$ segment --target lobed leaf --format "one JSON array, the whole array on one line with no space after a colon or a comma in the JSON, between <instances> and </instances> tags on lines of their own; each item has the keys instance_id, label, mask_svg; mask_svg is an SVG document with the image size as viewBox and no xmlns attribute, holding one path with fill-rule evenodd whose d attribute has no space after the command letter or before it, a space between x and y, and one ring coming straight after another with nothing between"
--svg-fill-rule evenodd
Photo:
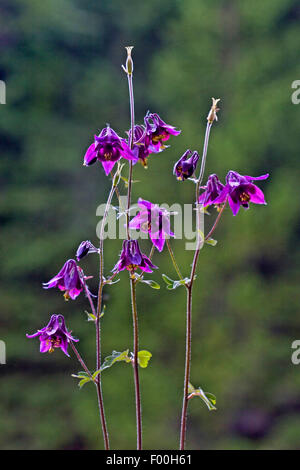
<instances>
[{"instance_id":1,"label":"lobed leaf","mask_svg":"<svg viewBox=\"0 0 300 470\"><path fill-rule=\"evenodd\" d=\"M151 359L152 355L153 354L146 350L142 350L138 352L138 362L140 366L140 367L145 368L147 367L150 359Z\"/></svg>"},{"instance_id":2,"label":"lobed leaf","mask_svg":"<svg viewBox=\"0 0 300 470\"><path fill-rule=\"evenodd\" d=\"M217 410L216 406L216 398L213 394L208 392L204 392L201 388L196 389L192 388L194 389L190 392L189 390L190 395L189 398L196 396L200 397L202 400L206 405L210 411Z\"/></svg>"},{"instance_id":3,"label":"lobed leaf","mask_svg":"<svg viewBox=\"0 0 300 470\"><path fill-rule=\"evenodd\" d=\"M129 362L131 362L131 359L128 357L129 349L126 350L122 352L113 351L111 355L106 357L104 360L103 364L101 366L100 371L102 371L110 367L117 362L124 361L128 363Z\"/></svg>"},{"instance_id":4,"label":"lobed leaf","mask_svg":"<svg viewBox=\"0 0 300 470\"><path fill-rule=\"evenodd\" d=\"M141 282L150 286L151 288L156 289L160 289L160 285L156 282L153 280L142 280L139 282Z\"/></svg>"},{"instance_id":5,"label":"lobed leaf","mask_svg":"<svg viewBox=\"0 0 300 470\"><path fill-rule=\"evenodd\" d=\"M187 278L182 279L184 280L173 280L164 274L162 274L162 277L164 281L167 285L167 289L169 290L173 290L181 286L186 286L186 285L189 281L189 279Z\"/></svg>"}]
</instances>

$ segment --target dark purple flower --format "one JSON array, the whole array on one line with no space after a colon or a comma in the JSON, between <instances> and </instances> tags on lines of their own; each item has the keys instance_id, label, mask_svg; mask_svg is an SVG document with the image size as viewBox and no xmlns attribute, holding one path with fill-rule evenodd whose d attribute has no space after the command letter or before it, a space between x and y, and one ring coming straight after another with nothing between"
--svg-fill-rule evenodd
<instances>
[{"instance_id":1,"label":"dark purple flower","mask_svg":"<svg viewBox=\"0 0 300 470\"><path fill-rule=\"evenodd\" d=\"M199 200L198 202L204 206L205 207L215 203L215 199L220 195L225 187L220 181L217 175L213 174L208 177L207 185L201 188L206 190L200 195Z\"/></svg>"},{"instance_id":2,"label":"dark purple flower","mask_svg":"<svg viewBox=\"0 0 300 470\"><path fill-rule=\"evenodd\" d=\"M147 160L151 152L150 153L149 144L149 139L147 139L145 127L140 125L136 125L134 128L134 132L133 147L132 151L135 156L142 164L146 169L147 167ZM128 133L128 141L130 141L131 135L131 130L129 130Z\"/></svg>"},{"instance_id":3,"label":"dark purple flower","mask_svg":"<svg viewBox=\"0 0 300 470\"><path fill-rule=\"evenodd\" d=\"M254 177L245 175L244 176L234 171L229 171L226 177L226 185L218 197L212 202L215 204L219 204L225 202L227 197L231 209L234 215L238 215L237 214L241 205L244 209L248 209L250 202L257 204L266 204L263 192L254 184L251 182L257 180L263 180L269 177L269 173L258 177Z\"/></svg>"},{"instance_id":4,"label":"dark purple flower","mask_svg":"<svg viewBox=\"0 0 300 470\"><path fill-rule=\"evenodd\" d=\"M79 261L88 254L98 252L98 250L90 241L86 240L87 241L82 241L79 246L76 253L76 257L77 261Z\"/></svg>"},{"instance_id":5,"label":"dark purple flower","mask_svg":"<svg viewBox=\"0 0 300 470\"><path fill-rule=\"evenodd\" d=\"M197 163L199 159L199 155L197 151L192 152L192 151L188 149L177 162L174 166L173 173L177 178L179 180L183 181L188 178L192 176L196 169Z\"/></svg>"},{"instance_id":6,"label":"dark purple flower","mask_svg":"<svg viewBox=\"0 0 300 470\"><path fill-rule=\"evenodd\" d=\"M31 335L25 334L29 338L33 338L39 336L40 344L40 352L43 353L47 352L52 353L54 350L54 348L61 348L64 353L69 357L70 357L67 350L68 349L68 345L71 341L78 342L79 340L74 338L71 334L67 329L65 324L65 320L63 315L52 315L50 320L47 326L39 330L35 333Z\"/></svg>"},{"instance_id":7,"label":"dark purple flower","mask_svg":"<svg viewBox=\"0 0 300 470\"><path fill-rule=\"evenodd\" d=\"M168 140L171 135L178 136L181 132L181 131L172 126L167 124L160 118L158 114L148 112L144 119L146 130L146 134L147 138L146 141L149 148L151 152L155 153L159 152L165 148L164 142Z\"/></svg>"},{"instance_id":8,"label":"dark purple flower","mask_svg":"<svg viewBox=\"0 0 300 470\"><path fill-rule=\"evenodd\" d=\"M83 289L83 282L79 273L79 268L76 263L75 259L71 259L65 262L63 267L55 277L51 279L48 283L44 283L43 286L46 289L57 287L62 291L66 291L65 292L64 296L67 301L70 298L74 300L81 292Z\"/></svg>"},{"instance_id":9,"label":"dark purple flower","mask_svg":"<svg viewBox=\"0 0 300 470\"><path fill-rule=\"evenodd\" d=\"M108 175L117 161L122 157L128 160L137 160L137 157L132 152L124 139L120 138L114 130L108 126L100 132L99 136L95 136L95 140L93 144L90 145L84 157L84 166L90 166L98 160L102 163L106 175Z\"/></svg>"},{"instance_id":10,"label":"dark purple flower","mask_svg":"<svg viewBox=\"0 0 300 470\"><path fill-rule=\"evenodd\" d=\"M159 207L159 206L143 199L139 198L138 203L142 210L130 221L129 226L130 229L139 229L145 233L148 233L152 242L159 251L162 251L165 243L165 239L175 235L170 229L170 223L169 214L167 210Z\"/></svg>"},{"instance_id":11,"label":"dark purple flower","mask_svg":"<svg viewBox=\"0 0 300 470\"><path fill-rule=\"evenodd\" d=\"M113 269L114 272L119 272L125 269L125 268L132 273L139 268L143 271L151 273L153 269L158 268L151 261L147 256L140 251L139 245L137 240L124 240L123 242L122 251L118 262Z\"/></svg>"}]
</instances>

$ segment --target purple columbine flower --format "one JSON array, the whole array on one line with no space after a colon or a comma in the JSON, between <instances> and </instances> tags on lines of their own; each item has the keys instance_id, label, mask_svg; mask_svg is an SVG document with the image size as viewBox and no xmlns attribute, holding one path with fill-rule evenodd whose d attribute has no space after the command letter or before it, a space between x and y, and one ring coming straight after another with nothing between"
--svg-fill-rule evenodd
<instances>
[{"instance_id":1,"label":"purple columbine flower","mask_svg":"<svg viewBox=\"0 0 300 470\"><path fill-rule=\"evenodd\" d=\"M125 269L125 268L132 273L139 268L143 271L151 273L153 269L158 268L151 261L147 256L140 251L139 245L137 240L124 240L121 253L120 258L118 262L113 269L114 272L119 272Z\"/></svg>"},{"instance_id":2,"label":"purple columbine flower","mask_svg":"<svg viewBox=\"0 0 300 470\"><path fill-rule=\"evenodd\" d=\"M192 176L196 169L199 158L199 155L197 151L192 152L192 151L188 149L176 163L174 166L173 173L177 178L179 180L183 181L188 178Z\"/></svg>"},{"instance_id":3,"label":"purple columbine flower","mask_svg":"<svg viewBox=\"0 0 300 470\"><path fill-rule=\"evenodd\" d=\"M90 241L86 240L87 241L82 241L79 246L76 253L76 257L77 261L79 261L88 254L90 253L94 253L98 252L98 250Z\"/></svg>"},{"instance_id":4,"label":"purple columbine flower","mask_svg":"<svg viewBox=\"0 0 300 470\"><path fill-rule=\"evenodd\" d=\"M211 174L208 178L207 185L201 188L206 190L200 195L198 202L204 206L205 207L210 205L215 204L215 199L221 194L225 187L221 182L216 174Z\"/></svg>"},{"instance_id":5,"label":"purple columbine flower","mask_svg":"<svg viewBox=\"0 0 300 470\"><path fill-rule=\"evenodd\" d=\"M74 300L80 294L83 289L83 282L81 277L79 274L79 267L74 259L69 259L64 265L57 275L48 282L43 284L43 288L46 289L57 287L62 291L66 291L65 292L64 296L67 301L70 298Z\"/></svg>"},{"instance_id":6,"label":"purple columbine flower","mask_svg":"<svg viewBox=\"0 0 300 470\"><path fill-rule=\"evenodd\" d=\"M120 138L114 130L108 126L100 132L99 136L95 136L95 142L89 146L84 157L84 166L90 166L98 160L102 163L106 175L108 175L117 161L122 157L128 160L137 160L137 157L132 152L124 139Z\"/></svg>"},{"instance_id":7,"label":"purple columbine flower","mask_svg":"<svg viewBox=\"0 0 300 470\"><path fill-rule=\"evenodd\" d=\"M79 340L74 338L71 334L71 331L68 331L65 324L65 320L63 315L52 315L50 320L47 326L39 330L35 333L31 335L27 334L25 335L29 338L33 338L39 336L40 344L40 352L43 353L47 352L52 353L54 350L54 348L60 348L69 358L68 349L68 345L71 341L78 342Z\"/></svg>"},{"instance_id":8,"label":"purple columbine flower","mask_svg":"<svg viewBox=\"0 0 300 470\"><path fill-rule=\"evenodd\" d=\"M149 148L149 139L147 139L145 127L140 125L135 125L134 130L134 139L133 141L134 143L132 151L135 156L141 163L144 167L145 168L147 168L147 160L151 152ZM127 132L128 136L128 141L130 141L131 135L131 129Z\"/></svg>"},{"instance_id":9,"label":"purple columbine flower","mask_svg":"<svg viewBox=\"0 0 300 470\"><path fill-rule=\"evenodd\" d=\"M225 202L227 198L234 217L238 213L241 205L244 209L248 209L250 202L257 204L266 204L264 195L260 188L253 184L252 181L259 180L264 180L268 178L269 174L262 175L258 177L254 177L245 175L241 175L237 172L233 171L229 171L226 177L226 185L218 197L212 202L215 204L219 204Z\"/></svg>"},{"instance_id":10,"label":"purple columbine flower","mask_svg":"<svg viewBox=\"0 0 300 470\"><path fill-rule=\"evenodd\" d=\"M165 148L164 142L170 138L170 135L178 136L182 132L174 127L165 123L156 113L151 113L148 111L144 119L146 131L146 141L149 146L150 151L154 153L159 152Z\"/></svg>"},{"instance_id":11,"label":"purple columbine flower","mask_svg":"<svg viewBox=\"0 0 300 470\"><path fill-rule=\"evenodd\" d=\"M139 229L145 233L148 233L152 242L159 251L162 251L165 243L165 239L170 237L170 236L174 237L174 233L170 229L170 225L169 212L165 209L161 208L157 205L143 199L139 198L138 203L142 210L130 221L129 226L130 229Z\"/></svg>"}]
</instances>

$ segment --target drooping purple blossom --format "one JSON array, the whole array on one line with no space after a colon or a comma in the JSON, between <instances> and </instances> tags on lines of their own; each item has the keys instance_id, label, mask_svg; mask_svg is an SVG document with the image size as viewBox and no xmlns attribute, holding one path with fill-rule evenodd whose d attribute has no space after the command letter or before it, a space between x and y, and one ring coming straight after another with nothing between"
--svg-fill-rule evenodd
<instances>
[{"instance_id":1,"label":"drooping purple blossom","mask_svg":"<svg viewBox=\"0 0 300 470\"><path fill-rule=\"evenodd\" d=\"M39 336L40 344L40 352L43 353L47 352L52 353L54 350L54 348L60 348L69 358L68 349L68 345L71 341L78 342L79 340L74 338L71 334L71 331L68 331L65 324L65 320L63 315L57 315L53 314L47 326L39 330L35 333L31 335L27 334L25 335L29 338L33 338Z\"/></svg>"},{"instance_id":2,"label":"drooping purple blossom","mask_svg":"<svg viewBox=\"0 0 300 470\"><path fill-rule=\"evenodd\" d=\"M143 271L151 273L153 269L157 268L146 255L141 252L139 245L137 240L124 240L121 253L120 258L118 262L113 269L113 272L119 272L125 269L125 268L132 273L139 268Z\"/></svg>"},{"instance_id":3,"label":"drooping purple blossom","mask_svg":"<svg viewBox=\"0 0 300 470\"><path fill-rule=\"evenodd\" d=\"M151 152L155 153L159 152L165 148L164 142L168 140L171 135L178 136L181 132L181 130L176 130L175 127L165 123L159 116L157 113L151 113L148 111L144 119L146 131L146 141L149 148Z\"/></svg>"},{"instance_id":4,"label":"drooping purple blossom","mask_svg":"<svg viewBox=\"0 0 300 470\"><path fill-rule=\"evenodd\" d=\"M74 259L69 259L64 265L57 275L48 282L43 284L43 288L46 289L57 287L62 291L66 291L65 292L64 296L67 301L70 298L74 300L80 294L83 289L83 282L82 278L79 274L79 267Z\"/></svg>"},{"instance_id":5,"label":"drooping purple blossom","mask_svg":"<svg viewBox=\"0 0 300 470\"><path fill-rule=\"evenodd\" d=\"M162 251L165 243L165 239L170 237L174 237L174 233L170 229L170 223L169 214L167 210L159 207L159 206L143 199L139 198L138 204L142 210L130 221L129 226L130 229L137 229L149 234L150 239L156 248L160 251Z\"/></svg>"},{"instance_id":6,"label":"drooping purple blossom","mask_svg":"<svg viewBox=\"0 0 300 470\"><path fill-rule=\"evenodd\" d=\"M77 261L79 261L88 254L90 253L94 253L98 252L98 250L90 241L86 240L87 241L82 241L79 246L76 253L76 257Z\"/></svg>"},{"instance_id":7,"label":"drooping purple blossom","mask_svg":"<svg viewBox=\"0 0 300 470\"><path fill-rule=\"evenodd\" d=\"M199 155L197 151L192 152L192 151L188 149L176 163L174 166L173 173L177 178L178 180L183 181L188 178L192 176L196 169L199 158Z\"/></svg>"},{"instance_id":8,"label":"drooping purple blossom","mask_svg":"<svg viewBox=\"0 0 300 470\"><path fill-rule=\"evenodd\" d=\"M125 139L120 138L116 132L109 126L103 129L97 137L95 134L95 141L88 148L84 157L84 166L90 166L98 160L102 163L106 175L108 175L117 161L122 157L128 160L137 160L137 157L132 152L128 146Z\"/></svg>"},{"instance_id":9,"label":"drooping purple blossom","mask_svg":"<svg viewBox=\"0 0 300 470\"><path fill-rule=\"evenodd\" d=\"M134 130L133 146L132 151L135 156L141 163L147 169L147 160L151 152L149 146L149 139L147 139L145 127L140 125L135 125ZM131 128L128 132L128 142L131 138Z\"/></svg>"},{"instance_id":10,"label":"drooping purple blossom","mask_svg":"<svg viewBox=\"0 0 300 470\"><path fill-rule=\"evenodd\" d=\"M264 180L268 178L269 174L262 175L258 177L254 177L245 175L241 175L237 172L233 171L229 171L226 177L226 184L220 195L212 202L215 204L219 204L225 202L227 198L234 217L238 213L241 206L245 209L248 209L250 202L257 204L266 204L264 195L261 189L252 182L256 180Z\"/></svg>"},{"instance_id":11,"label":"drooping purple blossom","mask_svg":"<svg viewBox=\"0 0 300 470\"><path fill-rule=\"evenodd\" d=\"M200 195L198 202L204 206L205 207L210 205L215 204L215 199L221 194L225 187L221 182L216 174L211 174L208 178L207 185L201 188L206 190Z\"/></svg>"}]
</instances>

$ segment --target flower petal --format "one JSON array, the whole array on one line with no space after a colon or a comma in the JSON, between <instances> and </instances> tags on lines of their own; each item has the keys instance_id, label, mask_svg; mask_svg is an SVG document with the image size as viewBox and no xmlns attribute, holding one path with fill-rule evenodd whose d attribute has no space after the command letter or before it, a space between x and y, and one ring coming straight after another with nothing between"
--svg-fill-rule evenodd
<instances>
[{"instance_id":1,"label":"flower petal","mask_svg":"<svg viewBox=\"0 0 300 470\"><path fill-rule=\"evenodd\" d=\"M116 162L117 161L104 161L106 162L101 161L103 167L106 174L106 176L108 176Z\"/></svg>"},{"instance_id":2,"label":"flower petal","mask_svg":"<svg viewBox=\"0 0 300 470\"><path fill-rule=\"evenodd\" d=\"M153 244L157 249L160 253L163 250L165 242L165 238L163 236L161 231L159 235L158 232L155 234L150 233L150 238Z\"/></svg>"},{"instance_id":3,"label":"flower petal","mask_svg":"<svg viewBox=\"0 0 300 470\"><path fill-rule=\"evenodd\" d=\"M81 292L82 291L82 287L81 289L76 288L72 288L74 289L69 290L69 295L73 301L74 300L75 300Z\"/></svg>"},{"instance_id":4,"label":"flower petal","mask_svg":"<svg viewBox=\"0 0 300 470\"><path fill-rule=\"evenodd\" d=\"M269 176L268 172L267 174L262 175L257 177L247 176L248 175L243 176L248 180L250 181L253 180L264 180L268 178Z\"/></svg>"},{"instance_id":5,"label":"flower petal","mask_svg":"<svg viewBox=\"0 0 300 470\"><path fill-rule=\"evenodd\" d=\"M95 149L95 143L92 143L88 148L84 157L84 164L85 166L89 166L96 162L97 158L97 152Z\"/></svg>"},{"instance_id":6,"label":"flower petal","mask_svg":"<svg viewBox=\"0 0 300 470\"><path fill-rule=\"evenodd\" d=\"M132 160L136 162L138 161L138 156L134 153L132 152L124 139L121 139L121 141L122 149L120 153L121 153L122 157L128 160Z\"/></svg>"},{"instance_id":7,"label":"flower petal","mask_svg":"<svg viewBox=\"0 0 300 470\"><path fill-rule=\"evenodd\" d=\"M229 205L231 209L234 216L236 216L239 211L240 205L241 205L240 201L235 201L230 195L228 198Z\"/></svg>"},{"instance_id":8,"label":"flower petal","mask_svg":"<svg viewBox=\"0 0 300 470\"><path fill-rule=\"evenodd\" d=\"M48 352L51 347L51 342L48 338L47 340L41 341L40 344L40 352L43 353Z\"/></svg>"},{"instance_id":9,"label":"flower petal","mask_svg":"<svg viewBox=\"0 0 300 470\"><path fill-rule=\"evenodd\" d=\"M250 197L250 201L253 203L260 204L266 204L264 194L261 189L257 186L253 184L249 184L248 189L248 193Z\"/></svg>"},{"instance_id":10,"label":"flower petal","mask_svg":"<svg viewBox=\"0 0 300 470\"><path fill-rule=\"evenodd\" d=\"M226 185L217 198L210 203L213 204L219 204L224 203L228 195L229 191L227 185Z\"/></svg>"}]
</instances>

